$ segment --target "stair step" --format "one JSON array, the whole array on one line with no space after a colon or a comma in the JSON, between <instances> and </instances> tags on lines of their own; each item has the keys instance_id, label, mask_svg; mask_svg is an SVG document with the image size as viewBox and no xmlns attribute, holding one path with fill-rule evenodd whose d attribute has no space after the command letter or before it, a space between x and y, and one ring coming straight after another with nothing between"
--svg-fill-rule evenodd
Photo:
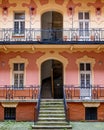
<instances>
[{"instance_id":1,"label":"stair step","mask_svg":"<svg viewBox=\"0 0 104 130\"><path fill-rule=\"evenodd\" d=\"M54 125L54 126L58 125L62 126L63 125L68 125L68 123L64 122L38 122L37 125L49 125L47 126Z\"/></svg>"},{"instance_id":2,"label":"stair step","mask_svg":"<svg viewBox=\"0 0 104 130\"><path fill-rule=\"evenodd\" d=\"M57 130L58 129L60 130L63 129L61 130L66 129L72 129L72 126L71 125L67 125L63 126L62 124L62 126L58 125L53 126L53 125L48 126L44 125L40 126L38 125L34 125L33 124L32 129L36 128L34 129L42 129L40 130L47 129L52 129L52 130L56 129Z\"/></svg>"},{"instance_id":3,"label":"stair step","mask_svg":"<svg viewBox=\"0 0 104 130\"><path fill-rule=\"evenodd\" d=\"M63 117L61 116L65 117L65 116L64 112L63 114L55 113L56 114L52 113L49 114L47 113L43 114L39 114L39 118L41 116L45 117L43 116L52 116L50 117L54 116Z\"/></svg>"},{"instance_id":4,"label":"stair step","mask_svg":"<svg viewBox=\"0 0 104 130\"><path fill-rule=\"evenodd\" d=\"M51 108L46 107L48 108L42 108L44 107L40 108L40 110L64 110L64 108L57 108L59 107L55 108L56 107L53 108L49 107Z\"/></svg>"},{"instance_id":5,"label":"stair step","mask_svg":"<svg viewBox=\"0 0 104 130\"><path fill-rule=\"evenodd\" d=\"M63 104L42 104L39 106L46 107L64 107Z\"/></svg>"},{"instance_id":6,"label":"stair step","mask_svg":"<svg viewBox=\"0 0 104 130\"><path fill-rule=\"evenodd\" d=\"M52 120L53 121L57 121L62 120L60 121L65 121L65 117L61 118L53 117L46 117L48 118L43 117L39 117L38 120L40 121L41 120L48 121Z\"/></svg>"}]
</instances>

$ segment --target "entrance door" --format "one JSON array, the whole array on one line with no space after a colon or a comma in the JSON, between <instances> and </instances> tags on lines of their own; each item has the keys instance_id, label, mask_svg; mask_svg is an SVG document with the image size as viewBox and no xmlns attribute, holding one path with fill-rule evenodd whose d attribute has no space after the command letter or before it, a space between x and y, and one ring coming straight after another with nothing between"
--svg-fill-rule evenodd
<instances>
[{"instance_id":1,"label":"entrance door","mask_svg":"<svg viewBox=\"0 0 104 130\"><path fill-rule=\"evenodd\" d=\"M63 98L63 67L62 63L56 60L48 60L49 61L45 61L43 64L42 62L41 71L41 80L42 92L41 94L42 98Z\"/></svg>"},{"instance_id":2,"label":"entrance door","mask_svg":"<svg viewBox=\"0 0 104 130\"><path fill-rule=\"evenodd\" d=\"M81 98L90 99L91 97L91 67L90 63L80 63L80 86L81 86L80 90L80 94Z\"/></svg>"},{"instance_id":3,"label":"entrance door","mask_svg":"<svg viewBox=\"0 0 104 130\"><path fill-rule=\"evenodd\" d=\"M50 11L45 13L42 15L41 22L42 33L41 31L42 40L45 41L49 40L50 42L50 40L53 41L62 40L62 36L63 22L63 18L62 14L59 13L54 11Z\"/></svg>"}]
</instances>

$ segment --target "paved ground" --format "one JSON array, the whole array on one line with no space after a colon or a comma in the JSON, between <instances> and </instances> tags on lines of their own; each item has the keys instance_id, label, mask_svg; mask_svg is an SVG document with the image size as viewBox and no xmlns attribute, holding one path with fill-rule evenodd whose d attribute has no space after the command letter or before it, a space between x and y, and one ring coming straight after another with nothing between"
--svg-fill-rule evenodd
<instances>
[{"instance_id":1,"label":"paved ground","mask_svg":"<svg viewBox=\"0 0 104 130\"><path fill-rule=\"evenodd\" d=\"M33 122L16 122L7 121L3 122L0 122L0 130L31 130L31 125L33 125ZM71 122L71 123L73 127L73 129L71 130L104 130L104 122Z\"/></svg>"}]
</instances>

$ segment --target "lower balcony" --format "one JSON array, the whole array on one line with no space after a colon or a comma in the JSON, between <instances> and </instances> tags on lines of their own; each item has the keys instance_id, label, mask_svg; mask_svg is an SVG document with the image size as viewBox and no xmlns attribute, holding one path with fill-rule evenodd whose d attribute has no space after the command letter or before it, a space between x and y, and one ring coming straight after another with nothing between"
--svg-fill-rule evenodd
<instances>
[{"instance_id":1,"label":"lower balcony","mask_svg":"<svg viewBox=\"0 0 104 130\"><path fill-rule=\"evenodd\" d=\"M17 102L15 101L20 102L37 102L40 90L40 88L41 87L32 85L30 86L25 86L22 88L15 88L14 86L10 86L6 85L4 86L0 86L0 101L3 102L15 102L13 101Z\"/></svg>"},{"instance_id":2,"label":"lower balcony","mask_svg":"<svg viewBox=\"0 0 104 130\"><path fill-rule=\"evenodd\" d=\"M24 44L77 44L75 43L84 44L98 44L102 43L103 45L104 37L104 29L98 28L84 30L75 28L73 29L61 29L63 30L57 29L32 29L16 30L9 28L11 29L0 29L0 44L17 44L15 43Z\"/></svg>"},{"instance_id":3,"label":"lower balcony","mask_svg":"<svg viewBox=\"0 0 104 130\"><path fill-rule=\"evenodd\" d=\"M103 102L104 102L104 85L98 85L86 87L81 87L77 85L68 85L70 86L65 86L64 89L65 94L64 94L67 101L74 101L78 102L83 101L81 102L85 101L89 102L91 101L94 102L92 101L96 102L100 102L98 101Z\"/></svg>"}]
</instances>

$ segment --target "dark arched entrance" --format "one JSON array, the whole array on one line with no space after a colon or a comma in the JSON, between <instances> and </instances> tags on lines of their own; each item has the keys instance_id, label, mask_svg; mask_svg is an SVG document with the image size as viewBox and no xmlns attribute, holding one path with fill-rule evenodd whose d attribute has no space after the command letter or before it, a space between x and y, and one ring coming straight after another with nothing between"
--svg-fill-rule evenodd
<instances>
[{"instance_id":1,"label":"dark arched entrance","mask_svg":"<svg viewBox=\"0 0 104 130\"><path fill-rule=\"evenodd\" d=\"M60 40L62 40L62 36L63 22L63 17L61 13L54 11L50 11L48 12L44 12L46 13L42 14L41 20L41 24L42 32L41 31L42 40L46 41L47 40L55 41Z\"/></svg>"},{"instance_id":2,"label":"dark arched entrance","mask_svg":"<svg viewBox=\"0 0 104 130\"><path fill-rule=\"evenodd\" d=\"M58 99L63 98L63 64L60 62L56 60L48 60L44 62L43 62L41 66L41 84L42 88L41 95L42 98L54 98Z\"/></svg>"}]
</instances>

